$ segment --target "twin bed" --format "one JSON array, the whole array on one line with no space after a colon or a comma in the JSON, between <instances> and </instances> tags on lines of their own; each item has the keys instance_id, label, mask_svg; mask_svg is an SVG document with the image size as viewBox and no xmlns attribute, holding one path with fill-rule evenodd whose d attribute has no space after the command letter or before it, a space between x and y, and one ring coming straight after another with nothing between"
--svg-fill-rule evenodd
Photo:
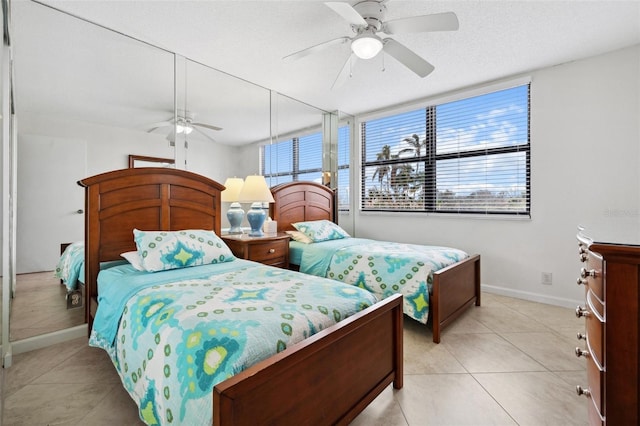
<instances>
[{"instance_id":1,"label":"twin bed","mask_svg":"<svg viewBox=\"0 0 640 426\"><path fill-rule=\"evenodd\" d=\"M276 186L271 189L275 202L271 207L270 215L277 223L278 231L296 234L294 224L310 235L318 231L322 236L314 241L291 241L290 257L291 268L309 274L323 276L365 288L382 298L398 292L403 293L404 313L419 322L432 324L433 342L440 343L441 331L473 304L480 307L480 256L467 254L454 248L439 247L383 242L366 239L345 237L341 228L328 226L337 220L335 192L326 186L311 182L292 182ZM321 222L329 220L329 225Z\"/></svg>"},{"instance_id":2,"label":"twin bed","mask_svg":"<svg viewBox=\"0 0 640 426\"><path fill-rule=\"evenodd\" d=\"M349 285L233 258L220 240L220 193L225 187L202 176L181 170L160 168L131 168L97 175L78 182L85 188L85 304L91 344L108 351L128 392L139 406L141 418L148 423L237 425L248 424L349 424L387 385L402 388L402 296L395 295L379 301L368 292ZM163 241L176 238L182 251L169 254ZM160 261L160 272L148 272L151 257ZM193 261L213 250L213 263ZM136 261L122 262L121 253L134 253Z\"/></svg>"}]
</instances>

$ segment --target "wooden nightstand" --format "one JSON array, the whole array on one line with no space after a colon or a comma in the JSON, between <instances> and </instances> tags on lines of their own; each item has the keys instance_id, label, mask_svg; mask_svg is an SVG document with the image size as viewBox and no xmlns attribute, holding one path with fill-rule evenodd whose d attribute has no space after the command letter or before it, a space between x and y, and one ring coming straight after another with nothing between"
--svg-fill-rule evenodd
<instances>
[{"instance_id":1,"label":"wooden nightstand","mask_svg":"<svg viewBox=\"0 0 640 426\"><path fill-rule=\"evenodd\" d=\"M276 266L287 269L289 265L289 246L290 236L285 233L279 233L275 234L266 234L262 237L251 237L246 234L233 234L221 235L221 237L231 250L236 257L262 263L266 265Z\"/></svg>"}]
</instances>

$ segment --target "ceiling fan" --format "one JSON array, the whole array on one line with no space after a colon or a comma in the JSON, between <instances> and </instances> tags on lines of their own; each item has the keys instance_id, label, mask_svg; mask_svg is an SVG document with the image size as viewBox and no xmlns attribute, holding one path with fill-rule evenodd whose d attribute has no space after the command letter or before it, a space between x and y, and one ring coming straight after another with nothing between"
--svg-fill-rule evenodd
<instances>
[{"instance_id":1,"label":"ceiling fan","mask_svg":"<svg viewBox=\"0 0 640 426\"><path fill-rule=\"evenodd\" d=\"M175 133L183 133L187 135L191 133L194 130L199 133L212 140L215 141L211 136L199 129L199 128L203 128L216 131L224 130L220 127L204 123L194 122L195 115L188 111L185 112L179 111L176 119L172 118L166 121L154 123L150 125L150 129L146 132L150 133L158 129L166 127L175 127ZM172 141L174 134L173 128L169 133L167 137L170 141Z\"/></svg>"},{"instance_id":2,"label":"ceiling fan","mask_svg":"<svg viewBox=\"0 0 640 426\"><path fill-rule=\"evenodd\" d=\"M351 37L344 36L315 45L284 57L283 60L296 60L325 49L331 46L349 42L352 52L339 74L334 83L334 87L341 83L349 74L352 55L362 59L369 59L375 57L381 50L390 55L419 76L426 77L434 70L434 66L419 56L407 47L390 37L382 38L379 33L390 35L416 32L455 31L460 27L456 14L452 12L448 12L397 19L385 21L386 8L385 4L387 0L363 1L352 6L343 2L326 2L325 4L351 24L351 28L355 35Z\"/></svg>"}]
</instances>

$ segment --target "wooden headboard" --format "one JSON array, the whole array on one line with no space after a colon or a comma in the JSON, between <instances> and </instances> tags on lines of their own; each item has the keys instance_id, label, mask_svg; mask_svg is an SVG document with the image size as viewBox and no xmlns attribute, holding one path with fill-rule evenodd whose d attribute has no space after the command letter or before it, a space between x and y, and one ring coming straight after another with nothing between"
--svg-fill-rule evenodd
<instances>
[{"instance_id":1,"label":"wooden headboard","mask_svg":"<svg viewBox=\"0 0 640 426\"><path fill-rule=\"evenodd\" d=\"M78 181L79 185L85 188L85 282L86 318L90 331L93 317L97 308L97 278L100 262L122 260L120 253L137 250L133 237L133 229L174 231L184 229L201 229L212 230L220 236L221 227L220 212L221 208L220 193L226 188L219 183L197 174L181 170L166 168L130 168L104 173Z\"/></svg>"},{"instance_id":2,"label":"wooden headboard","mask_svg":"<svg viewBox=\"0 0 640 426\"><path fill-rule=\"evenodd\" d=\"M336 192L329 188L320 184L312 182L291 182L278 185L271 188L271 192L275 201L270 208L270 215L277 223L278 231L282 232L295 229L291 224L298 222L324 219L334 221L337 219L337 211Z\"/></svg>"}]
</instances>

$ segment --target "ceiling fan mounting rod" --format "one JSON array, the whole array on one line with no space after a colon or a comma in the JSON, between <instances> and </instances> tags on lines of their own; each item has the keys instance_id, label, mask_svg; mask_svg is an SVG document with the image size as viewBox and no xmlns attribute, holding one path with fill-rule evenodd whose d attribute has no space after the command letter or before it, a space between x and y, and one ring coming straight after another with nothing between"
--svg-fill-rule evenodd
<instances>
[{"instance_id":1,"label":"ceiling fan mounting rod","mask_svg":"<svg viewBox=\"0 0 640 426\"><path fill-rule=\"evenodd\" d=\"M378 1L364 1L354 5L353 7L362 17L367 23L367 28L375 29L376 32L381 30L386 10L386 6ZM353 29L357 32L356 28Z\"/></svg>"}]
</instances>

